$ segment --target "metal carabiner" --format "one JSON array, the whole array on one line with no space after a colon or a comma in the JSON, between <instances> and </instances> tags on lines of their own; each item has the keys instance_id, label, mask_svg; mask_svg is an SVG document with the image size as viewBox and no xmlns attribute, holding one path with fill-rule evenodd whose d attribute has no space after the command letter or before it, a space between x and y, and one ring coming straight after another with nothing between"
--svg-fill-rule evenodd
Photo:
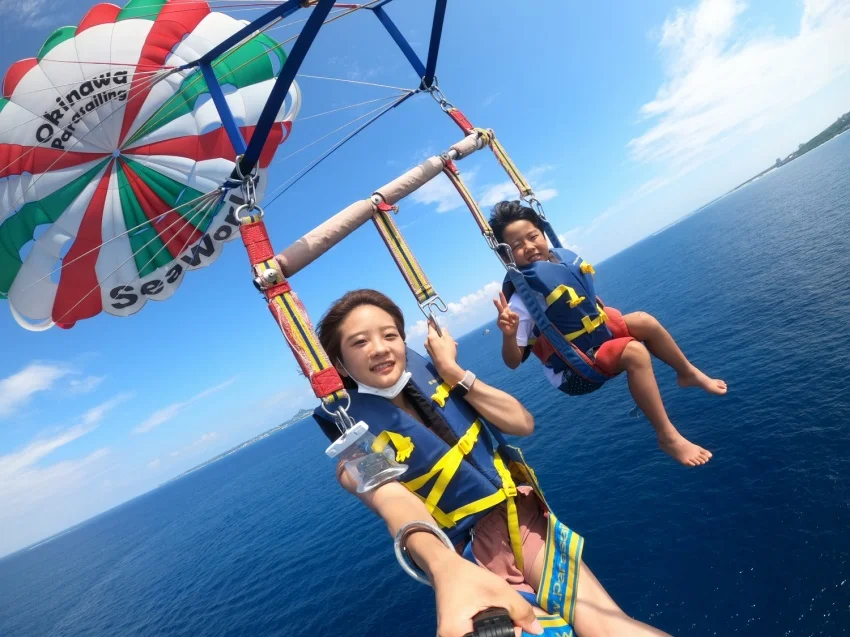
<instances>
[{"instance_id":1,"label":"metal carabiner","mask_svg":"<svg viewBox=\"0 0 850 637\"><path fill-rule=\"evenodd\" d=\"M449 101L439 87L436 75L431 85L431 86L427 88L433 99L439 103L440 107L444 112L448 113L450 110L455 108L453 104ZM423 82L424 84L424 77Z\"/></svg>"},{"instance_id":2,"label":"metal carabiner","mask_svg":"<svg viewBox=\"0 0 850 637\"><path fill-rule=\"evenodd\" d=\"M541 202L532 194L527 197L523 197L523 200L527 202L529 205L542 220L546 220L546 216Z\"/></svg>"},{"instance_id":3,"label":"metal carabiner","mask_svg":"<svg viewBox=\"0 0 850 637\"><path fill-rule=\"evenodd\" d=\"M351 397L346 393L347 402L345 406L339 406L336 410L332 411L328 409L324 401L321 402L321 407L327 414L333 418L340 433L345 434L345 432L354 427L356 423L353 418L349 415L347 410L351 407Z\"/></svg>"},{"instance_id":4,"label":"metal carabiner","mask_svg":"<svg viewBox=\"0 0 850 637\"><path fill-rule=\"evenodd\" d=\"M436 308L439 312L444 313L448 311L448 307L439 295L436 295L419 304L420 309L426 317L427 322L432 324L440 337L442 337L442 331L433 308Z\"/></svg>"}]
</instances>

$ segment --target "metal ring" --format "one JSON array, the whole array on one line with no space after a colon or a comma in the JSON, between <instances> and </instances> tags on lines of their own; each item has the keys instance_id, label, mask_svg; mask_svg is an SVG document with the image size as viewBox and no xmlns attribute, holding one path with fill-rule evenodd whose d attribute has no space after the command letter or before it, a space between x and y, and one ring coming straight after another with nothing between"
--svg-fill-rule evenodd
<instances>
[{"instance_id":1,"label":"metal ring","mask_svg":"<svg viewBox=\"0 0 850 637\"><path fill-rule=\"evenodd\" d=\"M433 585L421 569L416 566L412 559L407 558L408 551L406 545L406 539L413 531L426 531L431 533L440 539L450 551L454 552L455 548L444 532L432 523L424 521L414 521L406 524L399 530L394 541L394 551L397 559L400 565L405 572L418 582L431 586Z\"/></svg>"},{"instance_id":2,"label":"metal ring","mask_svg":"<svg viewBox=\"0 0 850 637\"><path fill-rule=\"evenodd\" d=\"M340 432L343 433L350 429L356 424L353 418L348 414L347 410L351 405L351 396L346 392L346 398L347 402L345 406L339 406L336 410L332 411L328 409L324 401L320 404L323 411L333 418Z\"/></svg>"},{"instance_id":3,"label":"metal ring","mask_svg":"<svg viewBox=\"0 0 850 637\"><path fill-rule=\"evenodd\" d=\"M247 203L239 206L235 209L234 214L235 219L242 225L256 221L264 217L264 210L259 206ZM248 210L250 214L243 217L239 215L246 210ZM252 218L256 217L256 219Z\"/></svg>"},{"instance_id":4,"label":"metal ring","mask_svg":"<svg viewBox=\"0 0 850 637\"><path fill-rule=\"evenodd\" d=\"M493 249L504 266L508 269L512 267L516 268L516 264L512 252L512 250L508 244L502 243L497 243ZM506 256L506 257L501 256L503 250Z\"/></svg>"}]
</instances>

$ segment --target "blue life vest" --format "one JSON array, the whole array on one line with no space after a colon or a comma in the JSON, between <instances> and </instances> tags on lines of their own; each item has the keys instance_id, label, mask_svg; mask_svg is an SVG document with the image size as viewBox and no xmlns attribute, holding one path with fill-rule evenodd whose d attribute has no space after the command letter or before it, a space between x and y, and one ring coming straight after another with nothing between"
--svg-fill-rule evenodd
<instances>
[{"instance_id":1,"label":"blue life vest","mask_svg":"<svg viewBox=\"0 0 850 637\"><path fill-rule=\"evenodd\" d=\"M534 338L530 339L526 354L535 353L547 367L566 376L561 389L571 395L587 393L599 388L609 377L594 365L593 356L597 348L614 337L606 324L607 318L602 304L596 296L593 278L593 268L572 251L562 248L554 248L552 252L560 262L540 261L509 272L503 284L503 292L508 299L515 293L519 293L535 323ZM534 293L544 296L547 308L543 310Z\"/></svg>"},{"instance_id":2,"label":"blue life vest","mask_svg":"<svg viewBox=\"0 0 850 637\"><path fill-rule=\"evenodd\" d=\"M531 484L542 498L532 471L526 465L519 449L506 444L500 432L490 425L461 397L456 396L441 379L432 363L408 348L407 353L407 369L412 375L411 382L423 397L429 398L455 438L450 445L434 432L387 399L350 390L351 402L348 414L357 421L364 421L377 437L373 450L379 450L388 445L395 449L397 460L409 466L400 481L425 503L434 518L454 543L465 541L476 522L495 507L507 500L509 525L512 538L516 534L512 547L520 565L522 558L515 499L517 481ZM329 422L329 416L319 407L313 414L319 419Z\"/></svg>"}]
</instances>

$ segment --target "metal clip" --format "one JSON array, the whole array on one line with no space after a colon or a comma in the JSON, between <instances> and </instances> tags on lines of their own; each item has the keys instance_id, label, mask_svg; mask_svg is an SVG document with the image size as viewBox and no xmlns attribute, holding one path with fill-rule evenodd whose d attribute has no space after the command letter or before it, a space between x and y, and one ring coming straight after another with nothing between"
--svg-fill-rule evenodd
<instances>
[{"instance_id":1,"label":"metal clip","mask_svg":"<svg viewBox=\"0 0 850 637\"><path fill-rule=\"evenodd\" d=\"M447 305L445 303L439 295L436 295L419 304L420 309L425 316L427 321L432 324L439 335L442 336L442 331L438 322L434 309L435 307L439 312L444 313L448 311Z\"/></svg>"},{"instance_id":2,"label":"metal clip","mask_svg":"<svg viewBox=\"0 0 850 637\"><path fill-rule=\"evenodd\" d=\"M533 194L527 197L521 198L529 204L529 205L542 220L546 220L546 216L542 204Z\"/></svg>"},{"instance_id":3,"label":"metal clip","mask_svg":"<svg viewBox=\"0 0 850 637\"><path fill-rule=\"evenodd\" d=\"M441 109L447 113L456 107L449 101L439 87L436 76L435 76L431 86L427 90L431 95L439 104ZM424 77L423 79L423 85L424 83Z\"/></svg>"},{"instance_id":4,"label":"metal clip","mask_svg":"<svg viewBox=\"0 0 850 637\"><path fill-rule=\"evenodd\" d=\"M248 202L237 207L234 212L234 217L241 225L245 225L249 223L254 223L263 218L264 212L262 208L256 204L251 206ZM244 212L248 212L243 217L242 213Z\"/></svg>"},{"instance_id":5,"label":"metal clip","mask_svg":"<svg viewBox=\"0 0 850 637\"><path fill-rule=\"evenodd\" d=\"M321 407L327 414L333 418L339 431L343 434L350 429L354 427L356 423L353 418L349 415L347 410L351 407L351 399L350 395L346 394L347 401L345 406L339 406L336 410L332 411L328 409L324 401L322 401Z\"/></svg>"}]
</instances>

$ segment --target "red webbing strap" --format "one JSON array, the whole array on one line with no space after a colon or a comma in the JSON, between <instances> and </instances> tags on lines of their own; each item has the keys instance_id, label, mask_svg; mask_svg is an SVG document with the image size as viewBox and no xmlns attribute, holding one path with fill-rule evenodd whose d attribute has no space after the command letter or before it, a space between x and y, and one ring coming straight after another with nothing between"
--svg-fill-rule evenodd
<instances>
[{"instance_id":1,"label":"red webbing strap","mask_svg":"<svg viewBox=\"0 0 850 637\"><path fill-rule=\"evenodd\" d=\"M304 307L276 264L272 247L262 218L241 224L241 236L258 282L268 302L268 307L279 326L302 371L309 380L316 396L326 403L341 399L346 395L341 378L329 360L317 337Z\"/></svg>"},{"instance_id":2,"label":"red webbing strap","mask_svg":"<svg viewBox=\"0 0 850 637\"><path fill-rule=\"evenodd\" d=\"M461 129L467 135L471 133L475 128L462 112L458 109L453 107L445 111L451 118Z\"/></svg>"},{"instance_id":3,"label":"red webbing strap","mask_svg":"<svg viewBox=\"0 0 850 637\"><path fill-rule=\"evenodd\" d=\"M252 266L257 264L275 258L263 220L258 222L241 226L241 236L246 249Z\"/></svg>"}]
</instances>

